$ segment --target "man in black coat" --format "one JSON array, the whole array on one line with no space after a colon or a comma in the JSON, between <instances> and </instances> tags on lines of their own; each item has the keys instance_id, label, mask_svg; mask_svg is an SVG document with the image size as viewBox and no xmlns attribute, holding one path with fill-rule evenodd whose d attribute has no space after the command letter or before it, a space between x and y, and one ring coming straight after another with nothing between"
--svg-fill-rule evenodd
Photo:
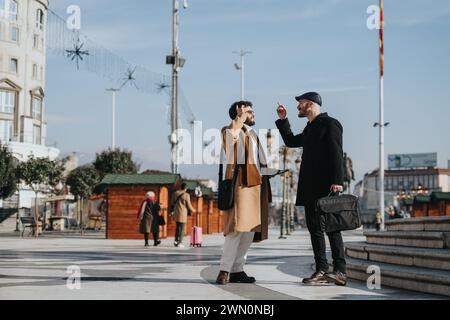
<instances>
[{"instance_id":1,"label":"man in black coat","mask_svg":"<svg viewBox=\"0 0 450 320\"><path fill-rule=\"evenodd\" d=\"M342 141L343 129L340 123L326 113L321 113L322 99L318 93L310 92L296 98L298 105L299 117L309 119L308 123L302 134L294 135L291 130L286 108L279 104L277 111L279 119L276 123L286 146L292 148L303 148L303 152L298 184L296 206L305 206L305 216L308 229L310 233L316 266L316 271L311 277L303 279L303 283L310 284L333 282L338 285L346 285L346 266L343 240L340 232L328 233L332 254L334 269L332 273L328 273L328 264L326 256L326 244L324 234L321 230L319 216L316 212L315 208L317 200L330 194L343 191L343 154Z\"/></svg>"}]
</instances>

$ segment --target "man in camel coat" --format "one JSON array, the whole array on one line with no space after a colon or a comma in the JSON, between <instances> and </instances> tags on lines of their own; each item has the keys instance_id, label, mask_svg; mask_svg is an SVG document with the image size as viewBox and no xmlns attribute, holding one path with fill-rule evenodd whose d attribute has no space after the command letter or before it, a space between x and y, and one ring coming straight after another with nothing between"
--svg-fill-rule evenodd
<instances>
[{"instance_id":1,"label":"man in camel coat","mask_svg":"<svg viewBox=\"0 0 450 320\"><path fill-rule=\"evenodd\" d=\"M247 101L233 103L230 109L229 114L232 121L230 125L222 129L222 136L223 150L226 160L226 166L225 179L233 179L234 170L239 170L234 193L235 197L234 207L229 210L224 211L224 231L225 239L219 274L216 281L217 284L224 285L228 283L255 283L255 278L247 275L244 271L244 266L246 262L248 249L253 242L259 242L268 239L268 205L272 200L268 175L273 174L273 170L268 169L265 155L256 132L252 128L255 124L255 116L252 103Z\"/></svg>"}]
</instances>

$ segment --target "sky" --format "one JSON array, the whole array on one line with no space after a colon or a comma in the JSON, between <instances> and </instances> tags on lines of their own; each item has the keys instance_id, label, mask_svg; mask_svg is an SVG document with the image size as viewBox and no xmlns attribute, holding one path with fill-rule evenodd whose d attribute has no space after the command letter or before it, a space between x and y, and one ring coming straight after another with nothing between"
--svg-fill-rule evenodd
<instances>
[{"instance_id":1,"label":"sky","mask_svg":"<svg viewBox=\"0 0 450 320\"><path fill-rule=\"evenodd\" d=\"M180 48L187 61L180 75L180 85L197 119L203 121L203 128L221 128L229 123L228 107L240 98L240 74L233 66L239 59L232 51L243 49L253 52L246 59L246 98L254 103L257 129L275 128L276 104L279 100L288 107L288 113L294 132L301 133L307 120L297 118L295 96L308 91L319 91L324 101L322 111L339 120L344 128L344 150L352 159L357 180L378 167L378 129L372 128L379 116L378 31L367 29L368 7L379 2L374 0L189 0L189 9L180 11ZM438 167L446 167L450 156L450 2L446 0L385 0L385 120L390 123L385 133L385 154L438 152ZM96 153L111 146L111 94L104 90L113 84L98 75L79 70L67 59L49 52L47 56L46 92L47 142L57 144L63 155L74 152L79 155L81 164L92 161ZM67 17L66 8L74 4L81 8L82 32L98 43L136 65L141 65L152 71L169 75L171 70L165 63L165 56L171 53L171 0L52 0L49 7L62 17ZM167 118L168 97L163 94L146 94L128 86L117 97L117 143L119 147L131 150L143 169L170 170L169 124ZM207 178L217 180L217 166L181 166L181 173L187 178Z\"/></svg>"}]
</instances>

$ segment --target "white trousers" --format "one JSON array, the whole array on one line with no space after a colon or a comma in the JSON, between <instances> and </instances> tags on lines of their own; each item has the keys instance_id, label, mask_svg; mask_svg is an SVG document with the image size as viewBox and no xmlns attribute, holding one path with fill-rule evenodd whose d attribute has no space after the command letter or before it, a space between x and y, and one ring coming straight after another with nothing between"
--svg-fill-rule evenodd
<instances>
[{"instance_id":1,"label":"white trousers","mask_svg":"<svg viewBox=\"0 0 450 320\"><path fill-rule=\"evenodd\" d=\"M234 233L228 234L225 238L224 246L221 261L220 267L220 271L224 271L234 273L240 272L244 271L244 266L246 262L247 258L247 252L250 246L253 242L255 232L235 232Z\"/></svg>"}]
</instances>

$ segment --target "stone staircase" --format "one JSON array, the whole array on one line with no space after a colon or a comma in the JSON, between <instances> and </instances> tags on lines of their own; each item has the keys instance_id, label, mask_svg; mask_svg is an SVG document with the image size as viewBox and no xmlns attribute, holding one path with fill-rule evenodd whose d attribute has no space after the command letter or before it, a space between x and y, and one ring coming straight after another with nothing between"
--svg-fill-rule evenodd
<instances>
[{"instance_id":1,"label":"stone staircase","mask_svg":"<svg viewBox=\"0 0 450 320\"><path fill-rule=\"evenodd\" d=\"M382 232L370 231L365 232L366 242L360 242L346 243L346 254L349 258L347 262L347 273L350 278L365 281L371 275L367 273L368 267L372 265L380 266L381 272L381 285L446 296L450 296L450 217L422 217L424 218L402 219L394 220L385 222L387 230Z\"/></svg>"}]
</instances>

